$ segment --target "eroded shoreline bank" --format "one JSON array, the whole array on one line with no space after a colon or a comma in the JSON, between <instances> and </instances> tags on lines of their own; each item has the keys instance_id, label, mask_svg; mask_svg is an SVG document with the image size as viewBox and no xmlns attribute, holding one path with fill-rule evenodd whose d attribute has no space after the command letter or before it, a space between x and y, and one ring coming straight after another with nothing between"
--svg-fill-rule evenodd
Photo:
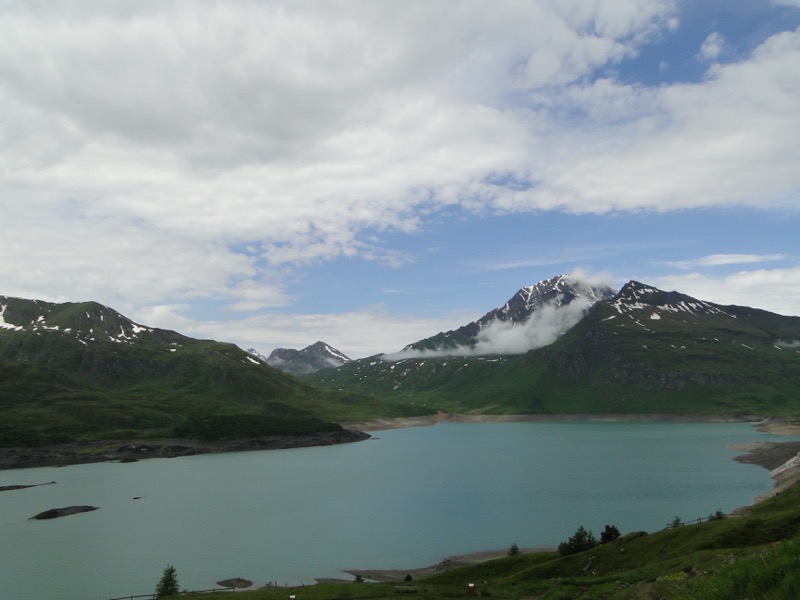
<instances>
[{"instance_id":1,"label":"eroded shoreline bank","mask_svg":"<svg viewBox=\"0 0 800 600\"><path fill-rule=\"evenodd\" d=\"M614 414L592 413L496 415L476 414L463 414L439 412L431 415L375 419L355 422L339 422L342 427L368 432L402 428L431 426L444 422L467 423L541 422L637 422L712 423L750 423L765 432L779 434L783 433L800 435L800 425L795 425L779 418L749 415L741 416L711 415L694 415L659 413L655 414Z\"/></svg>"},{"instance_id":2,"label":"eroded shoreline bank","mask_svg":"<svg viewBox=\"0 0 800 600\"><path fill-rule=\"evenodd\" d=\"M104 462L130 462L150 458L170 458L202 454L322 446L349 443L369 439L370 435L364 431L344 429L340 431L313 433L298 435L275 435L249 438L208 441L175 438L102 440L66 443L39 447L22 447L0 448L0 470L54 466L59 467L71 465Z\"/></svg>"}]
</instances>

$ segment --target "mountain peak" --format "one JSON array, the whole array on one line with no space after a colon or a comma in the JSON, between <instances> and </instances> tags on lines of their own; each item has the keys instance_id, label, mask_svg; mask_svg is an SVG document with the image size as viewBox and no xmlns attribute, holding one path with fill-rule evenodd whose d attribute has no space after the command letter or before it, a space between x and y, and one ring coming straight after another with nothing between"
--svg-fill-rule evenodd
<instances>
[{"instance_id":1,"label":"mountain peak","mask_svg":"<svg viewBox=\"0 0 800 600\"><path fill-rule=\"evenodd\" d=\"M350 361L351 359L338 350L324 342L318 341L300 350L283 348L275 348L265 360L259 355L266 363L287 373L294 375L304 375L328 368L337 367ZM253 354L252 350L248 352Z\"/></svg>"},{"instance_id":2,"label":"mountain peak","mask_svg":"<svg viewBox=\"0 0 800 600\"><path fill-rule=\"evenodd\" d=\"M607 286L593 284L573 275L563 274L519 289L504 305L487 313L481 318L458 329L444 332L406 346L402 352L416 351L453 352L473 353L482 345L490 353L522 353L538 345L553 342L553 335L559 335L578 321L592 305L601 300L609 299L614 296L614 290ZM494 338L495 331L507 339L516 338L510 346L504 342L497 344ZM521 336L508 336L509 327L519 327ZM528 331L521 331L524 326ZM555 312L561 313L557 318Z\"/></svg>"},{"instance_id":3,"label":"mountain peak","mask_svg":"<svg viewBox=\"0 0 800 600\"><path fill-rule=\"evenodd\" d=\"M537 305L552 302L559 306L564 306L579 298L583 298L592 303L613 296L614 292L609 286L596 286L570 274L562 274L547 280L540 281L535 284L523 287L502 307L485 315L478 322L486 322L496 319L503 321L508 320L517 323L527 320L530 316L531 312Z\"/></svg>"},{"instance_id":4,"label":"mountain peak","mask_svg":"<svg viewBox=\"0 0 800 600\"><path fill-rule=\"evenodd\" d=\"M629 281L610 303L621 315L634 311L648 309L664 312L698 314L718 314L731 316L716 305L675 291L668 292L636 281Z\"/></svg>"}]
</instances>

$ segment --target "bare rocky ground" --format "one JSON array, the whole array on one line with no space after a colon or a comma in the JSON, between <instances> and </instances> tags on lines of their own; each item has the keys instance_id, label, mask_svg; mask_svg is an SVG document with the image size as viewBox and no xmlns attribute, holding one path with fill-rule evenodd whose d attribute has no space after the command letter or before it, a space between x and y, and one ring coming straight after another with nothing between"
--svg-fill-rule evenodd
<instances>
[{"instance_id":1,"label":"bare rocky ground","mask_svg":"<svg viewBox=\"0 0 800 600\"><path fill-rule=\"evenodd\" d=\"M582 421L640 421L663 422L716 422L720 423L733 422L745 422L758 423L762 430L777 433L793 426L781 421L751 416L737 417L690 415L660 414L536 414L510 415L458 414L440 412L435 414L415 417L407 417L376 419L365 421L340 423L343 427L367 432L411 427L430 426L443 422L474 423L505 422L559 422ZM796 430L800 435L800 426Z\"/></svg>"},{"instance_id":2,"label":"bare rocky ground","mask_svg":"<svg viewBox=\"0 0 800 600\"><path fill-rule=\"evenodd\" d=\"M758 496L756 503L777 494L800 481L800 442L792 441L788 442L755 442L734 447L733 448L747 453L734 458L739 462L758 465L769 470L775 484L772 489ZM758 426L760 430L777 435L789 435L796 436L800 435L800 425L777 420L769 420Z\"/></svg>"}]
</instances>

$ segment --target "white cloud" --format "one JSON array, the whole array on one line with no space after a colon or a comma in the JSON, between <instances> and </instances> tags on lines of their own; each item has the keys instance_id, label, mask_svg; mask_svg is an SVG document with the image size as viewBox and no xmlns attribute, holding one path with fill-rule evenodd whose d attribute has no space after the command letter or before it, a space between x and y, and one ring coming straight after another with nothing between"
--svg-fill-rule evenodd
<instances>
[{"instance_id":1,"label":"white cloud","mask_svg":"<svg viewBox=\"0 0 800 600\"><path fill-rule=\"evenodd\" d=\"M554 303L544 304L521 326L495 321L481 331L474 349L475 354L517 354L548 345L552 343L577 323L591 306L590 301L583 299L578 299L564 306L559 306Z\"/></svg>"},{"instance_id":2,"label":"white cloud","mask_svg":"<svg viewBox=\"0 0 800 600\"><path fill-rule=\"evenodd\" d=\"M697 55L697 58L702 61L711 62L716 62L724 50L726 42L724 36L717 32L711 32L704 41Z\"/></svg>"},{"instance_id":3,"label":"white cloud","mask_svg":"<svg viewBox=\"0 0 800 600\"><path fill-rule=\"evenodd\" d=\"M557 210L594 213L734 205L795 207L800 181L795 157L800 155L800 31L787 31L771 37L741 62L712 66L703 82L651 87L617 82L611 70L650 41L678 28L678 3L672 0L577 0L477 3L280 2L248 0L214 3L178 0L102 3L75 0L62 2L5 2L0 9L0 191L3 203L0 272L7 293L44 298L95 299L123 310L182 304L209 297L230 311L264 310L292 302L284 283L293 267L345 256L401 264L397 254L366 237L378 231L414 232L430 214L452 205L476 212ZM352 353L367 345L354 339Z\"/></svg>"},{"instance_id":4,"label":"white cloud","mask_svg":"<svg viewBox=\"0 0 800 600\"><path fill-rule=\"evenodd\" d=\"M254 348L266 355L277 347L302 348L321 340L335 347L352 358L360 358L402 347L413 341L421 339L442 328L455 328L472 319L474 315L463 312L454 312L434 317L392 313L379 306L369 306L355 310L332 314L323 313L311 314L265 312L255 315L219 320L195 319L187 316L191 305L146 306L134 313L134 320L148 326L174 330L191 337L232 342L244 349Z\"/></svg>"},{"instance_id":5,"label":"white cloud","mask_svg":"<svg viewBox=\"0 0 800 600\"><path fill-rule=\"evenodd\" d=\"M681 261L663 261L662 264L682 269L689 269L699 267L710 267L767 262L783 260L788 256L784 254L714 254L698 258Z\"/></svg>"},{"instance_id":6,"label":"white cloud","mask_svg":"<svg viewBox=\"0 0 800 600\"><path fill-rule=\"evenodd\" d=\"M509 192L483 181L495 172L531 175L529 168L552 141L538 131L551 117L503 107L509 94L572 84L603 65L629 55L674 15L673 2L654 0L543 2L448 6L415 1L398 5L349 2L235 2L211 4L175 0L149 4L131 2L100 6L80 0L55 4L5 3L0 13L0 105L3 115L0 182L5 208L17 226L5 229L4 279L23 291L52 288L72 296L79 280L84 294L118 303L118 299L167 301L223 293L230 308L249 309L284 303L279 281L264 276L280 267L343 256L376 255L363 233L364 229L414 231L423 213L454 204L481 211ZM30 241L47 237L48 246L29 249ZM257 254L237 251L242 244L257 247Z\"/></svg>"},{"instance_id":7,"label":"white cloud","mask_svg":"<svg viewBox=\"0 0 800 600\"><path fill-rule=\"evenodd\" d=\"M505 194L500 202L510 210L561 209L579 213L602 213L648 209L666 211L689 208L738 205L767 208L780 206L796 209L796 195L800 182L794 159L800 152L800 138L793 133L800 129L800 113L796 109L796 100L800 93L800 31L786 31L768 39L742 62L711 66L706 81L649 88L606 80L563 89L562 104L588 116L585 122L565 122L539 176L539 184L528 191Z\"/></svg>"}]
</instances>

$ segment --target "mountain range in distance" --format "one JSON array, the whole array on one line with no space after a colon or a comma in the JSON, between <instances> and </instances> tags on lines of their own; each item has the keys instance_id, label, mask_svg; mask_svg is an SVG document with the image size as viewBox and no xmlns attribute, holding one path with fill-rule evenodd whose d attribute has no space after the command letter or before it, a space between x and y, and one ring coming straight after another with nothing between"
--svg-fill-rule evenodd
<instances>
[{"instance_id":1,"label":"mountain range in distance","mask_svg":"<svg viewBox=\"0 0 800 600\"><path fill-rule=\"evenodd\" d=\"M138 324L110 308L91 302L58 304L0 296L0 446L39 445L60 441L157 436L238 436L329 428L335 422L448 412L486 414L583 414L794 415L800 407L800 319L746 307L721 306L633 281L616 291L564 275L520 289L509 301L474 322L407 345L400 352L353 360L321 341L301 350L276 349L268 358L223 342L193 339L178 333Z\"/></svg>"},{"instance_id":2,"label":"mountain range in distance","mask_svg":"<svg viewBox=\"0 0 800 600\"><path fill-rule=\"evenodd\" d=\"M719 305L631 280L617 292L563 275L520 290L507 304L460 328L407 345L400 353L372 356L302 377L317 385L369 394L417 406L447 411L511 414L547 413L784 415L800 408L800 319L747 307Z\"/></svg>"},{"instance_id":3,"label":"mountain range in distance","mask_svg":"<svg viewBox=\"0 0 800 600\"><path fill-rule=\"evenodd\" d=\"M322 341L318 341L300 350L281 348L277 348L271 352L269 356L265 356L254 349L248 349L248 353L269 365L295 376L306 375L321 370L340 366L352 360L343 353Z\"/></svg>"},{"instance_id":4,"label":"mountain range in distance","mask_svg":"<svg viewBox=\"0 0 800 600\"><path fill-rule=\"evenodd\" d=\"M614 297L615 291L606 285L595 285L569 275L561 275L522 288L502 306L490 311L480 318L459 328L408 344L397 354L388 354L383 356L394 357L421 352L428 355L487 354L506 354L523 353L534 347L549 344L579 321L590 307L599 300ZM319 341L301 350L282 348L274 349L268 357L253 349L248 350L252 355L279 369L296 376L308 375L321 370L343 366L352 360L340 351L323 342Z\"/></svg>"}]
</instances>

